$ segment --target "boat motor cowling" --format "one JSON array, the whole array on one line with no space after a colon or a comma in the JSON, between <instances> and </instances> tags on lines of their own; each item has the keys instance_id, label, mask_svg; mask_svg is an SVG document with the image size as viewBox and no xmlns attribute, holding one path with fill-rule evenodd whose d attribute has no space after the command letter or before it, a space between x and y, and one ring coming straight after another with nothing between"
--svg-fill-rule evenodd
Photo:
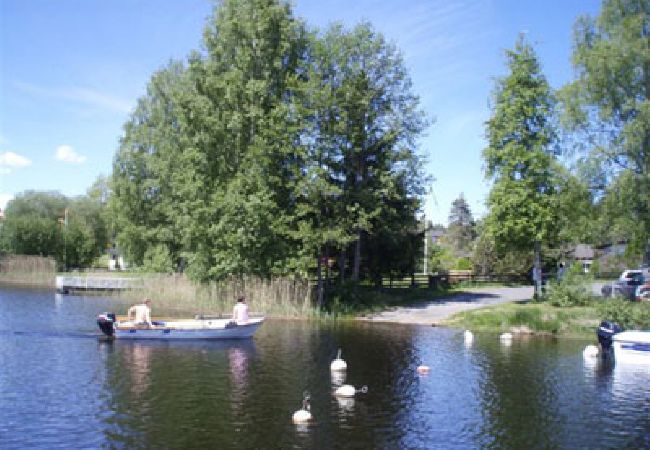
<instances>
[{"instance_id":1,"label":"boat motor cowling","mask_svg":"<svg viewBox=\"0 0 650 450\"><path fill-rule=\"evenodd\" d=\"M607 351L611 348L612 344L612 339L614 335L623 331L622 327L618 324L614 322L610 321L602 321L597 331L598 340L603 350Z\"/></svg>"},{"instance_id":2,"label":"boat motor cowling","mask_svg":"<svg viewBox=\"0 0 650 450\"><path fill-rule=\"evenodd\" d=\"M114 324L116 321L116 317L114 313L105 312L97 316L97 323L100 329L105 335L109 336L113 336L114 332Z\"/></svg>"}]
</instances>

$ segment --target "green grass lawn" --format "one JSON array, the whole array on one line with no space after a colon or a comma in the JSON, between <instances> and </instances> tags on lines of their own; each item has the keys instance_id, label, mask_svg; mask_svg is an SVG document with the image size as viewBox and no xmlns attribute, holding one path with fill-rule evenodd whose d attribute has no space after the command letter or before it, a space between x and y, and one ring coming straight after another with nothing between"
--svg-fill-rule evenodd
<instances>
[{"instance_id":1,"label":"green grass lawn","mask_svg":"<svg viewBox=\"0 0 650 450\"><path fill-rule=\"evenodd\" d=\"M592 337L595 330L601 321L605 319L617 321L626 329L650 329L650 302L636 303L623 300L595 300L587 306L561 307L554 306L544 302L536 302L504 304L458 313L446 321L444 325L452 327L460 327L480 331L504 332L519 328L535 333L549 334L568 337Z\"/></svg>"},{"instance_id":2,"label":"green grass lawn","mask_svg":"<svg viewBox=\"0 0 650 450\"><path fill-rule=\"evenodd\" d=\"M544 333L556 335L581 337L592 336L601 319L598 308L592 306L582 307L560 308L544 303L532 303L516 304L504 304L458 313L443 323L447 326L467 328L472 330L501 332L510 331L515 327L537 333Z\"/></svg>"}]
</instances>

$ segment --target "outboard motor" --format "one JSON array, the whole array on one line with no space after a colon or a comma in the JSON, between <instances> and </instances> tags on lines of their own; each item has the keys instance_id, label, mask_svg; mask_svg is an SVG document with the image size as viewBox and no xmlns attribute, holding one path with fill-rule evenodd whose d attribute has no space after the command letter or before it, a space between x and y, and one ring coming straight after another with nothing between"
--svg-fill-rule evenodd
<instances>
[{"instance_id":1,"label":"outboard motor","mask_svg":"<svg viewBox=\"0 0 650 450\"><path fill-rule=\"evenodd\" d=\"M623 331L622 327L615 322L607 321L602 321L597 331L598 340L604 353L608 352L611 348L614 335Z\"/></svg>"},{"instance_id":2,"label":"outboard motor","mask_svg":"<svg viewBox=\"0 0 650 450\"><path fill-rule=\"evenodd\" d=\"M107 336L112 337L114 333L114 324L116 321L116 317L114 313L110 313L106 312L98 315L97 318L97 323L101 331Z\"/></svg>"}]
</instances>

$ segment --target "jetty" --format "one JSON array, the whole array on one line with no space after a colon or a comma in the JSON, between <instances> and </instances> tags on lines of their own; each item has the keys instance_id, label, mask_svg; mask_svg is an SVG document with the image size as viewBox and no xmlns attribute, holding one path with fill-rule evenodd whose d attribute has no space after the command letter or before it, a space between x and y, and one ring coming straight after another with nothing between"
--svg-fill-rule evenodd
<instances>
[{"instance_id":1,"label":"jetty","mask_svg":"<svg viewBox=\"0 0 650 450\"><path fill-rule=\"evenodd\" d=\"M121 277L76 276L69 276L56 276L55 286L58 293L68 294L72 291L110 291L139 288L142 282L139 278Z\"/></svg>"}]
</instances>

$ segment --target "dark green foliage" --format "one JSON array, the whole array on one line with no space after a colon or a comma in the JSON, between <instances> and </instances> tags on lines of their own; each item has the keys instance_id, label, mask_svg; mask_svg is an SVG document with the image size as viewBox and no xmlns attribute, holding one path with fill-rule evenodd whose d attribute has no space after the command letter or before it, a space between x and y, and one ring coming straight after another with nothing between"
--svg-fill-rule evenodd
<instances>
[{"instance_id":1,"label":"dark green foliage","mask_svg":"<svg viewBox=\"0 0 650 450\"><path fill-rule=\"evenodd\" d=\"M584 273L580 264L573 264L569 269L565 271L560 280L553 280L548 282L544 296L544 300L548 301L551 305L559 307L586 306L590 304L593 300L592 285L594 280L592 276Z\"/></svg>"},{"instance_id":2,"label":"dark green foliage","mask_svg":"<svg viewBox=\"0 0 650 450\"><path fill-rule=\"evenodd\" d=\"M610 320L616 322L625 329L633 329L646 330L650 329L650 302L645 302L637 303L622 299L611 299L599 303L599 313L603 320Z\"/></svg>"},{"instance_id":3,"label":"dark green foliage","mask_svg":"<svg viewBox=\"0 0 650 450\"><path fill-rule=\"evenodd\" d=\"M399 53L366 23L347 31L337 25L322 35L308 32L304 24L294 16L289 3L277 0L226 0L218 5L204 32L205 52L192 54L186 63L173 62L152 77L148 89L128 123L114 164L112 205L118 241L132 263L168 271L182 261L190 278L203 281L250 274L266 277L297 273L306 276L325 272L317 263L323 257L335 258L340 279L359 275L380 280L383 273L406 273L413 268L413 256L420 248L415 217L424 180L414 141L425 125Z\"/></svg>"},{"instance_id":4,"label":"dark green foliage","mask_svg":"<svg viewBox=\"0 0 650 450\"><path fill-rule=\"evenodd\" d=\"M488 199L489 212L485 220L485 231L493 237L496 248L501 251L509 249L535 251L534 264L537 272L536 293L541 294L541 243L555 238L557 232L558 218L556 179L553 149L555 135L551 120L553 100L547 81L541 72L534 50L520 37L514 50L507 52L510 73L498 81L494 100L493 115L487 123L488 147L482 152L486 165L486 176L494 181Z\"/></svg>"},{"instance_id":5,"label":"dark green foliage","mask_svg":"<svg viewBox=\"0 0 650 450\"><path fill-rule=\"evenodd\" d=\"M472 215L471 210L462 192L457 199L453 201L448 220L449 224L445 236L445 242L450 245L456 255L460 257L465 257L471 254L476 234L476 225Z\"/></svg>"},{"instance_id":6,"label":"dark green foliage","mask_svg":"<svg viewBox=\"0 0 650 450\"><path fill-rule=\"evenodd\" d=\"M60 268L73 268L86 267L106 249L108 232L105 220L105 207L100 198L93 195L70 199L56 192L26 191L10 201L6 210L6 217L0 230L6 251L14 254L48 256L55 257Z\"/></svg>"},{"instance_id":7,"label":"dark green foliage","mask_svg":"<svg viewBox=\"0 0 650 450\"><path fill-rule=\"evenodd\" d=\"M601 238L609 243L625 240L629 242L629 251L639 255L645 254L646 262L650 262L650 45L650 0L604 0L599 17L581 17L574 27L573 63L577 73L577 79L563 88L561 94L564 124L572 134L573 142L582 158L590 189L603 201L599 203L600 214L598 228Z\"/></svg>"}]
</instances>

